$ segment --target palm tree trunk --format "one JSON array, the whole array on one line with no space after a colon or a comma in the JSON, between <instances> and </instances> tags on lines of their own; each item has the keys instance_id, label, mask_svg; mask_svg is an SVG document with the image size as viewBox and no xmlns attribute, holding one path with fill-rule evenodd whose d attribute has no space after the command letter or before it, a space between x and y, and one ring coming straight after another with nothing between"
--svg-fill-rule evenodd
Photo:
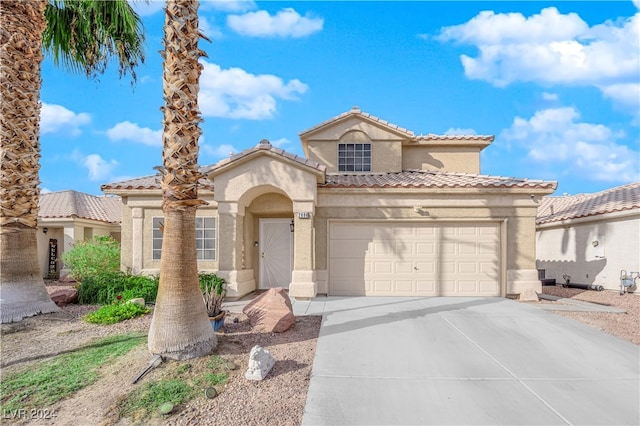
<instances>
[{"instance_id":1,"label":"palm tree trunk","mask_svg":"<svg viewBox=\"0 0 640 426\"><path fill-rule=\"evenodd\" d=\"M2 3L0 15L0 137L0 315L2 323L18 321L28 316L58 311L58 307L52 302L45 288L39 264L36 233L39 196L39 182L38 177L40 152L39 133L42 44L42 33L45 26L44 12L47 1L11 1Z\"/></svg>"},{"instance_id":2,"label":"palm tree trunk","mask_svg":"<svg viewBox=\"0 0 640 426\"><path fill-rule=\"evenodd\" d=\"M197 102L202 65L197 62L204 53L198 49L198 0L167 0L165 23L165 44L163 72L165 105L163 127L163 199L164 225L159 288L153 317L148 338L148 348L151 353L174 359L186 359L210 354L217 346L217 339L210 324L199 287L197 265L195 223L196 208L205 202L198 199L197 186L200 176L198 162L198 140L201 134L199 126L201 119Z\"/></svg>"}]
</instances>

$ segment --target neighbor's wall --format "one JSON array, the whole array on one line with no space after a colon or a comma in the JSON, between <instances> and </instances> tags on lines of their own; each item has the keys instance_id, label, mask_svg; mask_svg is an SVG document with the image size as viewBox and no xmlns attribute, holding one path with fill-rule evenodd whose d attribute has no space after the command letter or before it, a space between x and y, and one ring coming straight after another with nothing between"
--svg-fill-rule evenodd
<instances>
[{"instance_id":1,"label":"neighbor's wall","mask_svg":"<svg viewBox=\"0 0 640 426\"><path fill-rule=\"evenodd\" d=\"M571 223L541 225L536 234L537 246L536 255L538 269L545 269L545 278L555 278L557 283L564 283L563 275L571 275L571 281L577 283L601 285L607 289L620 290L620 273L622 269L636 272L640 271L640 210L635 210L634 214L621 217L614 214L600 215ZM597 245L592 244L597 240Z\"/></svg>"}]
</instances>

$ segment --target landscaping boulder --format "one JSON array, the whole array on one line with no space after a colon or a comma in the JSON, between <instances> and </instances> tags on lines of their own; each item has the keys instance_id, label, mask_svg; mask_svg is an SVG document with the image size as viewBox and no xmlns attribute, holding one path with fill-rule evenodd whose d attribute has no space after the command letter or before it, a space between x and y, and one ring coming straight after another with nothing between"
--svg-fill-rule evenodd
<instances>
[{"instance_id":1,"label":"landscaping boulder","mask_svg":"<svg viewBox=\"0 0 640 426\"><path fill-rule=\"evenodd\" d=\"M248 317L252 326L261 328L268 332L283 332L289 329L295 322L291 301L284 289L279 287L270 289L246 305L243 311Z\"/></svg>"},{"instance_id":2,"label":"landscaping boulder","mask_svg":"<svg viewBox=\"0 0 640 426\"><path fill-rule=\"evenodd\" d=\"M129 299L129 303L136 304L142 307L145 307L145 302L144 298L134 298L130 300Z\"/></svg>"},{"instance_id":3,"label":"landscaping boulder","mask_svg":"<svg viewBox=\"0 0 640 426\"><path fill-rule=\"evenodd\" d=\"M78 293L77 289L60 289L62 290L57 290L51 293L50 296L52 300L56 305L61 306L65 306L69 304L77 303L78 299Z\"/></svg>"},{"instance_id":4,"label":"landscaping boulder","mask_svg":"<svg viewBox=\"0 0 640 426\"><path fill-rule=\"evenodd\" d=\"M274 365L275 361L268 350L256 345L251 350L248 364L248 368L245 374L245 378L249 380L262 380L267 375Z\"/></svg>"}]
</instances>

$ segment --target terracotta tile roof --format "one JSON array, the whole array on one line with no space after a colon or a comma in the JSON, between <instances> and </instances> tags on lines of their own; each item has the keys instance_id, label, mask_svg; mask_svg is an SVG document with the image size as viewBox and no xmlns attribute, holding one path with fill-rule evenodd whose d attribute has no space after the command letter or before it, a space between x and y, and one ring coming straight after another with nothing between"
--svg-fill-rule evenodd
<instances>
[{"instance_id":1,"label":"terracotta tile roof","mask_svg":"<svg viewBox=\"0 0 640 426\"><path fill-rule=\"evenodd\" d=\"M405 134L408 138L412 138L415 134L413 132L375 116L365 112L362 112L358 106L354 106L348 111L340 114L319 124L299 133L300 136L314 131L335 122L351 116L356 117L363 117L380 124L392 130Z\"/></svg>"},{"instance_id":2,"label":"terracotta tile roof","mask_svg":"<svg viewBox=\"0 0 640 426\"><path fill-rule=\"evenodd\" d=\"M425 135L420 135L416 136L412 139L416 141L420 141L424 140L426 141L430 140L443 141L454 141L458 140L471 141L480 141L491 142L495 139L494 135L444 135L429 134Z\"/></svg>"},{"instance_id":3,"label":"terracotta tile roof","mask_svg":"<svg viewBox=\"0 0 640 426\"><path fill-rule=\"evenodd\" d=\"M111 223L117 223L121 222L121 201L120 197L112 196L96 196L71 190L40 194L39 211L38 217L43 218L71 218L75 217Z\"/></svg>"},{"instance_id":4,"label":"terracotta tile roof","mask_svg":"<svg viewBox=\"0 0 640 426\"><path fill-rule=\"evenodd\" d=\"M160 174L156 174L127 180L123 181L105 184L101 186L101 190L161 190L160 181ZM199 188L213 190L213 184L208 178L201 178Z\"/></svg>"},{"instance_id":5,"label":"terracotta tile roof","mask_svg":"<svg viewBox=\"0 0 640 426\"><path fill-rule=\"evenodd\" d=\"M491 142L495 139L493 135L438 135L434 134L420 135L415 135L412 131L389 122L371 114L361 111L359 107L355 106L348 111L340 114L313 127L299 133L300 137L323 127L331 125L333 123L349 117L362 117L374 122L378 123L394 131L402 133L410 140L417 142L424 141L476 141Z\"/></svg>"},{"instance_id":6,"label":"terracotta tile roof","mask_svg":"<svg viewBox=\"0 0 640 426\"><path fill-rule=\"evenodd\" d=\"M538 209L536 223L541 224L604 214L640 208L640 182L635 182L629 184L590 194L581 194L569 196L554 197L548 196L543 198L542 202Z\"/></svg>"},{"instance_id":7,"label":"terracotta tile roof","mask_svg":"<svg viewBox=\"0 0 640 426\"><path fill-rule=\"evenodd\" d=\"M514 187L521 188L555 189L558 183L551 181L533 180L474 174L447 172L416 170L409 170L397 173L367 174L327 174L325 183L318 186L322 188L510 188Z\"/></svg>"},{"instance_id":8,"label":"terracotta tile roof","mask_svg":"<svg viewBox=\"0 0 640 426\"><path fill-rule=\"evenodd\" d=\"M269 141L265 139L262 139L259 144L254 147L245 150L228 158L222 160L217 163L206 168L202 172L206 174L250 155L256 152L263 151L268 151L308 167L315 169L324 173L326 169L326 166L319 163L297 155L287 152L284 150L279 148L273 147Z\"/></svg>"}]
</instances>

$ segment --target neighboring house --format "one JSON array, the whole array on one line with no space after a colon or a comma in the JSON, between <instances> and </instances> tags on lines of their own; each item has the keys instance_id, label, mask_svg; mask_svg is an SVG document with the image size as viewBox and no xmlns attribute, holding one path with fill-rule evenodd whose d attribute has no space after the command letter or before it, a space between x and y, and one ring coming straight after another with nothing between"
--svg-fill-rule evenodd
<instances>
[{"instance_id":1,"label":"neighboring house","mask_svg":"<svg viewBox=\"0 0 640 426\"><path fill-rule=\"evenodd\" d=\"M640 272L640 181L595 193L556 197L544 197L537 215L536 255L538 268L544 270L545 278L556 279L556 283L564 283L563 275L569 275L574 283L592 284L601 285L608 289L620 289L620 271Z\"/></svg>"},{"instance_id":2,"label":"neighboring house","mask_svg":"<svg viewBox=\"0 0 640 426\"><path fill-rule=\"evenodd\" d=\"M96 196L71 190L40 194L38 225L38 246L39 260L44 277L58 277L63 267L61 257L64 252L70 249L75 242L93 238L95 236L111 236L120 241L120 226L122 210L122 202L119 196Z\"/></svg>"},{"instance_id":3,"label":"neighboring house","mask_svg":"<svg viewBox=\"0 0 640 426\"><path fill-rule=\"evenodd\" d=\"M282 151L264 140L256 146L204 169L199 196L210 204L197 209L197 249L200 270L216 271L228 281L230 297L238 297L255 290L284 286L292 297L309 298L318 294L341 295L415 295L506 296L530 288L541 290L535 263L535 216L540 198L555 191L555 182L480 175L480 152L494 140L493 136L459 136L419 135L354 108L299 134L306 158ZM158 273L160 265L162 234L161 190L155 175L102 186L103 192L123 197L122 266L136 273Z\"/></svg>"}]
</instances>

